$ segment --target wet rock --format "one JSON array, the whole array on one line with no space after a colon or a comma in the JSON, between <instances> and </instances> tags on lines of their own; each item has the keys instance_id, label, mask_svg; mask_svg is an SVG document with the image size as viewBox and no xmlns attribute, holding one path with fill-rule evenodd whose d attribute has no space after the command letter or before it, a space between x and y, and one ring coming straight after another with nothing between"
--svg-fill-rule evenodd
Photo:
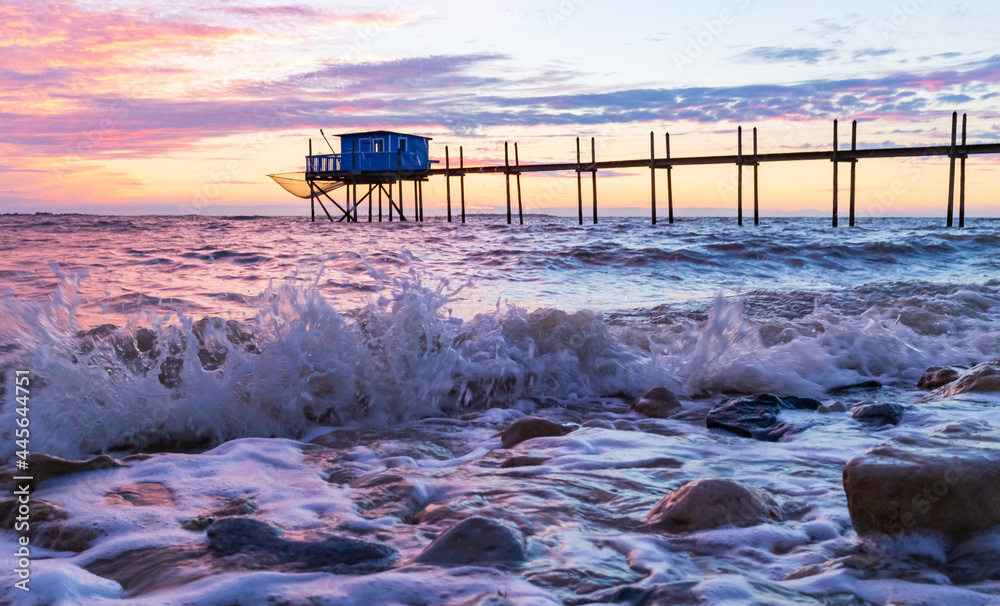
<instances>
[{"instance_id":1,"label":"wet rock","mask_svg":"<svg viewBox=\"0 0 1000 606\"><path fill-rule=\"evenodd\" d=\"M934 390L955 381L960 375L960 371L952 367L931 367L926 369L917 384L917 388L925 390Z\"/></svg>"},{"instance_id":2,"label":"wet rock","mask_svg":"<svg viewBox=\"0 0 1000 606\"><path fill-rule=\"evenodd\" d=\"M763 490L740 482L721 479L705 479L688 483L659 501L646 517L647 528L672 533L687 532L729 526L745 527L782 519L780 509L771 495Z\"/></svg>"},{"instance_id":3,"label":"wet rock","mask_svg":"<svg viewBox=\"0 0 1000 606\"><path fill-rule=\"evenodd\" d=\"M128 505L138 507L169 506L171 507L176 505L172 490L164 484L155 482L141 482L135 484L118 487L104 495L106 503L110 505Z\"/></svg>"},{"instance_id":4,"label":"wet rock","mask_svg":"<svg viewBox=\"0 0 1000 606\"><path fill-rule=\"evenodd\" d=\"M100 455L84 460L70 460L45 454L29 454L27 458L28 467L36 485L45 480L60 476L121 467L126 467L108 455Z\"/></svg>"},{"instance_id":5,"label":"wet rock","mask_svg":"<svg viewBox=\"0 0 1000 606\"><path fill-rule=\"evenodd\" d=\"M847 405L839 401L828 404L824 404L817 408L817 412L821 414L836 413L843 412L847 412L848 408Z\"/></svg>"},{"instance_id":6,"label":"wet rock","mask_svg":"<svg viewBox=\"0 0 1000 606\"><path fill-rule=\"evenodd\" d=\"M158 379L161 384L168 388L175 388L180 385L181 380L180 376L183 368L183 359L175 356L167 356L160 365L160 372L158 375Z\"/></svg>"},{"instance_id":7,"label":"wet rock","mask_svg":"<svg viewBox=\"0 0 1000 606\"><path fill-rule=\"evenodd\" d=\"M786 396L781 397L770 394L759 394L725 400L717 404L709 411L705 425L710 429L721 429L740 436L766 441L776 441L797 431L793 425L779 420L778 416L781 410L816 410L822 405L818 400Z\"/></svg>"},{"instance_id":8,"label":"wet rock","mask_svg":"<svg viewBox=\"0 0 1000 606\"><path fill-rule=\"evenodd\" d=\"M540 465L549 460L550 457L517 456L516 456L507 459L501 464L501 468L514 468Z\"/></svg>"},{"instance_id":9,"label":"wet rock","mask_svg":"<svg viewBox=\"0 0 1000 606\"><path fill-rule=\"evenodd\" d=\"M846 464L843 474L843 484L853 525L860 536L895 535L908 531L936 533L953 540L960 540L1000 525L1000 450L995 440L955 433L946 437L925 439L920 441L894 442L873 449Z\"/></svg>"},{"instance_id":10,"label":"wet rock","mask_svg":"<svg viewBox=\"0 0 1000 606\"><path fill-rule=\"evenodd\" d=\"M389 472L382 472L363 476L350 482L350 486L359 490L350 497L356 504L362 516L369 520L393 515L406 523L410 523L417 512L429 503L428 495L422 485L397 474Z\"/></svg>"},{"instance_id":11,"label":"wet rock","mask_svg":"<svg viewBox=\"0 0 1000 606\"><path fill-rule=\"evenodd\" d=\"M863 404L853 409L852 416L853 419L864 423L875 425L898 424L903 418L904 410L902 406L895 403L881 402L879 403L873 403Z\"/></svg>"},{"instance_id":12,"label":"wet rock","mask_svg":"<svg viewBox=\"0 0 1000 606\"><path fill-rule=\"evenodd\" d=\"M255 515L260 507L252 500L244 497L240 497L229 501L226 505L201 515L196 518L184 521L180 526L187 530L197 531L204 530L215 521L220 518L226 517Z\"/></svg>"},{"instance_id":13,"label":"wet rock","mask_svg":"<svg viewBox=\"0 0 1000 606\"><path fill-rule=\"evenodd\" d=\"M826 392L830 395L837 396L859 392L881 390L883 386L879 381L870 380L853 384L831 388Z\"/></svg>"},{"instance_id":14,"label":"wet rock","mask_svg":"<svg viewBox=\"0 0 1000 606\"><path fill-rule=\"evenodd\" d=\"M207 529L208 548L211 552L223 556L239 553L254 556L260 565L270 562L293 565L294 569L305 570L371 564L383 567L397 552L388 545L344 536L333 536L317 542L297 541L282 539L274 528L263 522L247 518L226 517L213 523Z\"/></svg>"},{"instance_id":15,"label":"wet rock","mask_svg":"<svg viewBox=\"0 0 1000 606\"><path fill-rule=\"evenodd\" d=\"M948 397L971 392L1000 392L1000 359L974 366L962 374L959 378L943 387L935 394L939 397Z\"/></svg>"},{"instance_id":16,"label":"wet rock","mask_svg":"<svg viewBox=\"0 0 1000 606\"><path fill-rule=\"evenodd\" d=\"M535 417L524 417L516 421L500 433L503 448L510 448L524 441L535 438L542 437L563 436L573 431L575 427L571 425L562 425L548 420Z\"/></svg>"},{"instance_id":17,"label":"wet rock","mask_svg":"<svg viewBox=\"0 0 1000 606\"><path fill-rule=\"evenodd\" d=\"M496 520L475 516L466 519L451 527L436 538L415 560L420 563L444 565L483 565L522 562L525 558L525 546L524 539L520 532Z\"/></svg>"},{"instance_id":18,"label":"wet rock","mask_svg":"<svg viewBox=\"0 0 1000 606\"><path fill-rule=\"evenodd\" d=\"M664 387L656 387L649 391L644 395L634 401L630 409L647 417L658 418L667 418L672 414L679 411L682 407L680 402L670 390Z\"/></svg>"},{"instance_id":19,"label":"wet rock","mask_svg":"<svg viewBox=\"0 0 1000 606\"><path fill-rule=\"evenodd\" d=\"M31 498L28 505L29 509L26 515L24 511L19 509L22 504L15 498L0 500L0 528L13 532L20 516L24 522L27 517L29 522L27 529L17 530L28 537L32 545L57 551L81 552L87 550L100 534L95 528L71 525L67 520L71 517L57 504L41 499Z\"/></svg>"}]
</instances>

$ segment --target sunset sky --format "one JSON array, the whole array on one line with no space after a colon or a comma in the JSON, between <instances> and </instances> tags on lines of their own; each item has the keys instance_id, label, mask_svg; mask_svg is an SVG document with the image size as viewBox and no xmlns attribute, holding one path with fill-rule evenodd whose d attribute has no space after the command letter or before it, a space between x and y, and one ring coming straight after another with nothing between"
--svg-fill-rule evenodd
<instances>
[{"instance_id":1,"label":"sunset sky","mask_svg":"<svg viewBox=\"0 0 1000 606\"><path fill-rule=\"evenodd\" d=\"M265 175L302 165L309 139L325 147L318 134L382 128L433 137L431 157L443 160L444 146L464 146L467 164L503 162L503 141L518 141L522 162L574 160L576 136L596 137L598 159L648 158L650 130L656 132L657 155L663 155L663 132L671 132L673 155L735 153L737 125L760 128L761 152L830 147L833 118L842 120L841 145L849 145L849 121L858 118L860 147L945 143L950 136L950 112L968 112L970 143L1000 142L1000 10L994 2L858 1L792 3L769 0L706 0L699 2L560 0L485 2L389 0L343 4L227 1L0 0L0 113L0 212L93 212L111 214L307 214L309 204L284 192ZM947 158L926 161L870 160L859 164L859 213L943 214L947 191ZM768 212L827 210L831 185L829 161L761 167L762 207ZM735 207L735 167L681 167L674 171L676 205L716 211ZM1000 158L980 156L969 159L969 215L1000 215ZM603 174L599 181L602 212L649 205L649 175L641 171ZM576 206L575 175L524 176L526 209L531 213ZM469 206L476 211L497 210L503 201L503 176L468 177ZM443 213L444 179L434 178L424 192L428 213Z\"/></svg>"}]
</instances>

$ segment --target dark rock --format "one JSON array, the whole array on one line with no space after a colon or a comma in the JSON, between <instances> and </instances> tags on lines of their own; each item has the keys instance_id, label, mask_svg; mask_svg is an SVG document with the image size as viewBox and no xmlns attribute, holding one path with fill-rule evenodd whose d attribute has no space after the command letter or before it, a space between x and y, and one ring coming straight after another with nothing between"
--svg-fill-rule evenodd
<instances>
[{"instance_id":1,"label":"dark rock","mask_svg":"<svg viewBox=\"0 0 1000 606\"><path fill-rule=\"evenodd\" d=\"M819 407L816 412L822 414L845 412L849 411L848 408L843 402L837 401L829 404L824 404Z\"/></svg>"},{"instance_id":2,"label":"dark rock","mask_svg":"<svg viewBox=\"0 0 1000 606\"><path fill-rule=\"evenodd\" d=\"M631 409L640 414L654 418L667 418L672 414L682 409L681 404L674 394L668 389L664 387L656 387L651 390L633 402Z\"/></svg>"},{"instance_id":3,"label":"dark rock","mask_svg":"<svg viewBox=\"0 0 1000 606\"><path fill-rule=\"evenodd\" d=\"M417 512L428 504L427 493L405 477L388 471L379 473L365 475L349 482L350 486L359 490L350 497L356 504L362 516L368 519L376 519L388 516L394 516L406 523L410 523Z\"/></svg>"},{"instance_id":4,"label":"dark rock","mask_svg":"<svg viewBox=\"0 0 1000 606\"><path fill-rule=\"evenodd\" d=\"M931 367L926 369L917 384L918 389L929 390L937 389L954 381L960 376L959 370L951 367Z\"/></svg>"},{"instance_id":5,"label":"dark rock","mask_svg":"<svg viewBox=\"0 0 1000 606\"><path fill-rule=\"evenodd\" d=\"M852 418L858 421L874 425L897 424L901 421L904 413L904 408L898 404L886 402L872 403L860 405L853 409Z\"/></svg>"},{"instance_id":6,"label":"dark rock","mask_svg":"<svg viewBox=\"0 0 1000 606\"><path fill-rule=\"evenodd\" d=\"M135 341L138 351L146 354L153 352L156 346L157 337L155 332L146 328L140 328L135 334Z\"/></svg>"},{"instance_id":7,"label":"dark rock","mask_svg":"<svg viewBox=\"0 0 1000 606\"><path fill-rule=\"evenodd\" d=\"M971 392L1000 392L1000 360L995 360L990 362L979 364L964 372L959 378L943 387L935 395L939 397L948 397Z\"/></svg>"},{"instance_id":8,"label":"dark rock","mask_svg":"<svg viewBox=\"0 0 1000 606\"><path fill-rule=\"evenodd\" d=\"M160 365L160 372L157 378L161 384L168 388L174 388L180 385L181 380L180 375L183 368L183 359L175 356L167 356Z\"/></svg>"},{"instance_id":9,"label":"dark rock","mask_svg":"<svg viewBox=\"0 0 1000 606\"><path fill-rule=\"evenodd\" d=\"M260 507L252 500L244 497L240 497L229 501L226 505L201 515L196 518L184 521L181 525L183 529L197 531L204 530L216 520L224 517L243 516L254 515Z\"/></svg>"},{"instance_id":10,"label":"dark rock","mask_svg":"<svg viewBox=\"0 0 1000 606\"><path fill-rule=\"evenodd\" d=\"M797 431L795 427L777 418L781 410L816 410L822 405L819 401L807 398L789 397L780 397L769 394L758 394L750 396L725 400L717 404L709 411L705 425L710 429L721 429L743 437L749 437L766 441L776 441Z\"/></svg>"},{"instance_id":11,"label":"dark rock","mask_svg":"<svg viewBox=\"0 0 1000 606\"><path fill-rule=\"evenodd\" d=\"M694 531L729 526L746 527L770 521L780 521L782 517L779 507L771 495L763 490L740 482L721 479L705 479L688 483L659 501L646 517L647 528L673 533Z\"/></svg>"},{"instance_id":12,"label":"dark rock","mask_svg":"<svg viewBox=\"0 0 1000 606\"><path fill-rule=\"evenodd\" d=\"M936 533L957 541L1000 526L1000 449L992 435L982 439L953 432L945 437L902 443L895 442L871 449L863 455L848 462L843 473L843 483L849 510L855 530L860 536L897 535L909 531Z\"/></svg>"},{"instance_id":13,"label":"dark rock","mask_svg":"<svg viewBox=\"0 0 1000 606\"><path fill-rule=\"evenodd\" d=\"M541 437L564 436L575 429L572 425L562 425L548 420L535 417L524 417L514 422L506 429L500 433L503 448L510 448L524 441L535 438Z\"/></svg>"},{"instance_id":14,"label":"dark rock","mask_svg":"<svg viewBox=\"0 0 1000 606\"><path fill-rule=\"evenodd\" d=\"M107 455L101 455L85 460L69 460L45 454L37 453L28 455L27 460L30 475L33 479L27 482L34 488L45 480L60 476L119 467L127 467ZM24 475L12 467L0 472L0 486L14 486L13 476Z\"/></svg>"},{"instance_id":15,"label":"dark rock","mask_svg":"<svg viewBox=\"0 0 1000 606\"><path fill-rule=\"evenodd\" d=\"M420 563L444 565L485 565L503 563L517 563L525 560L525 546L523 537L520 532L496 520L475 516L462 521L440 534L415 560Z\"/></svg>"},{"instance_id":16,"label":"dark rock","mask_svg":"<svg viewBox=\"0 0 1000 606\"><path fill-rule=\"evenodd\" d=\"M518 456L514 456L507 459L501 464L501 468L514 468L540 465L549 460L549 457Z\"/></svg>"},{"instance_id":17,"label":"dark rock","mask_svg":"<svg viewBox=\"0 0 1000 606\"><path fill-rule=\"evenodd\" d=\"M87 550L100 534L97 530L89 527L71 525L67 521L70 517L60 506L46 500L31 498L28 504L29 525L22 533L30 539L32 545L57 551L81 552ZM25 517L19 510L21 503L15 498L0 500L0 528L14 532L18 516Z\"/></svg>"},{"instance_id":18,"label":"dark rock","mask_svg":"<svg viewBox=\"0 0 1000 606\"><path fill-rule=\"evenodd\" d=\"M828 390L827 393L834 396L839 396L850 393L862 391L873 391L882 389L883 385L878 381L871 380L848 385L835 387Z\"/></svg>"},{"instance_id":19,"label":"dark rock","mask_svg":"<svg viewBox=\"0 0 1000 606\"><path fill-rule=\"evenodd\" d=\"M137 507L172 506L176 505L172 490L164 484L155 482L140 482L135 484L118 487L104 495L107 503L111 505L129 505Z\"/></svg>"},{"instance_id":20,"label":"dark rock","mask_svg":"<svg viewBox=\"0 0 1000 606\"><path fill-rule=\"evenodd\" d=\"M383 565L398 552L388 545L342 536L332 536L317 542L297 541L282 539L274 528L263 522L247 518L226 517L213 523L207 528L208 548L217 555L247 554L266 557L258 558L262 564L272 560L282 564L294 564L296 569L319 569L342 566L355 566L378 562Z\"/></svg>"}]
</instances>

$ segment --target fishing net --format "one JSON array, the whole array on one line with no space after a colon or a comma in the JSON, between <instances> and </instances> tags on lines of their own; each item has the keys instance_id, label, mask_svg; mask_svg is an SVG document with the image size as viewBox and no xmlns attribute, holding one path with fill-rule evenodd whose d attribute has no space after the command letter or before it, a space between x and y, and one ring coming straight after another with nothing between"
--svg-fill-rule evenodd
<instances>
[{"instance_id":1,"label":"fishing net","mask_svg":"<svg viewBox=\"0 0 1000 606\"><path fill-rule=\"evenodd\" d=\"M267 175L279 185L291 194L301 198L310 198L310 188L308 183L305 179L305 172L302 171L271 174ZM320 190L318 191L328 192L346 185L344 181L327 181L317 182L313 181L313 191Z\"/></svg>"}]
</instances>

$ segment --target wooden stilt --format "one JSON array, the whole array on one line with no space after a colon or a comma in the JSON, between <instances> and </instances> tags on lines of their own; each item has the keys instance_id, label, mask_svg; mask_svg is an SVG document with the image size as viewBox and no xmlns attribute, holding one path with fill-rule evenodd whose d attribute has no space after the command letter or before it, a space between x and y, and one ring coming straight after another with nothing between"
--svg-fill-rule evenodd
<instances>
[{"instance_id":1,"label":"wooden stilt","mask_svg":"<svg viewBox=\"0 0 1000 606\"><path fill-rule=\"evenodd\" d=\"M357 191L357 185L356 181L352 183L353 197L353 206L349 215L349 219L356 223L358 222L357 211L358 204Z\"/></svg>"},{"instance_id":2,"label":"wooden stilt","mask_svg":"<svg viewBox=\"0 0 1000 606\"><path fill-rule=\"evenodd\" d=\"M464 190L464 160L463 147L460 145L460 181L461 203L461 221L464 225L466 221L465 197Z\"/></svg>"},{"instance_id":3,"label":"wooden stilt","mask_svg":"<svg viewBox=\"0 0 1000 606\"><path fill-rule=\"evenodd\" d=\"M759 164L757 160L757 154L758 150L757 141L757 129L755 126L752 131L753 137L753 181L754 203L754 226L759 225L759 207L758 172Z\"/></svg>"},{"instance_id":4,"label":"wooden stilt","mask_svg":"<svg viewBox=\"0 0 1000 606\"><path fill-rule=\"evenodd\" d=\"M947 227L953 227L954 201L955 174L956 164L957 127L957 112L953 112L952 121L952 128L950 152L949 151L950 162L949 190L947 212Z\"/></svg>"},{"instance_id":5,"label":"wooden stilt","mask_svg":"<svg viewBox=\"0 0 1000 606\"><path fill-rule=\"evenodd\" d=\"M576 140L577 152L577 160L576 165L578 188L578 200L579 224L583 225L582 194L582 183L581 166L580 143L579 136Z\"/></svg>"},{"instance_id":6,"label":"wooden stilt","mask_svg":"<svg viewBox=\"0 0 1000 606\"><path fill-rule=\"evenodd\" d=\"M450 171L449 150L447 145L445 151L446 164L445 169L446 193L447 220L450 224L452 220L451 204L450 191Z\"/></svg>"},{"instance_id":7,"label":"wooden stilt","mask_svg":"<svg viewBox=\"0 0 1000 606\"><path fill-rule=\"evenodd\" d=\"M422 187L423 181L419 179L418 184L419 203L420 211L420 222L424 222L424 212L422 191Z\"/></svg>"},{"instance_id":8,"label":"wooden stilt","mask_svg":"<svg viewBox=\"0 0 1000 606\"><path fill-rule=\"evenodd\" d=\"M837 155L838 151L838 121L835 119L833 123L833 181L832 214L832 227L838 227L838 195L839 191L838 172L839 163Z\"/></svg>"},{"instance_id":9,"label":"wooden stilt","mask_svg":"<svg viewBox=\"0 0 1000 606\"><path fill-rule=\"evenodd\" d=\"M592 160L592 177L593 199L593 223L598 224L597 187L596 177L597 173L596 164L596 148L595 139L593 136L591 140Z\"/></svg>"},{"instance_id":10,"label":"wooden stilt","mask_svg":"<svg viewBox=\"0 0 1000 606\"><path fill-rule=\"evenodd\" d=\"M650 133L650 163L651 185L651 224L656 226L656 192L655 169L655 155L654 134L652 130Z\"/></svg>"},{"instance_id":11,"label":"wooden stilt","mask_svg":"<svg viewBox=\"0 0 1000 606\"><path fill-rule=\"evenodd\" d=\"M373 222L373 198L372 194L375 189L369 184L369 191L367 196L368 200L368 222L371 223Z\"/></svg>"},{"instance_id":12,"label":"wooden stilt","mask_svg":"<svg viewBox=\"0 0 1000 606\"><path fill-rule=\"evenodd\" d=\"M967 128L967 114L963 113L962 124L962 136L961 143L962 147L960 161L960 167L959 222L959 227L964 228L965 217L966 159L967 155L965 151L966 146Z\"/></svg>"},{"instance_id":13,"label":"wooden stilt","mask_svg":"<svg viewBox=\"0 0 1000 606\"><path fill-rule=\"evenodd\" d=\"M309 183L310 191L311 213L311 219L314 224L315 221L315 195L311 180ZM309 153L307 157L307 163L306 170L307 174L310 172L311 166L310 167L312 152L312 143L310 138L309 140Z\"/></svg>"},{"instance_id":14,"label":"wooden stilt","mask_svg":"<svg viewBox=\"0 0 1000 606\"><path fill-rule=\"evenodd\" d=\"M379 210L378 221L382 223L383 217L383 202L382 197L384 188L382 184L379 184L378 205Z\"/></svg>"},{"instance_id":15,"label":"wooden stilt","mask_svg":"<svg viewBox=\"0 0 1000 606\"><path fill-rule=\"evenodd\" d=\"M507 224L512 224L511 196L510 183L510 176L509 153L508 142L505 141L505 168L504 168L506 184Z\"/></svg>"},{"instance_id":16,"label":"wooden stilt","mask_svg":"<svg viewBox=\"0 0 1000 606\"><path fill-rule=\"evenodd\" d=\"M519 224L523 226L523 214L522 201L521 188L519 163L518 145L516 141L514 145L515 156L516 178L517 195L519 218Z\"/></svg>"},{"instance_id":17,"label":"wooden stilt","mask_svg":"<svg viewBox=\"0 0 1000 606\"><path fill-rule=\"evenodd\" d=\"M398 212L398 217L400 221L406 221L404 213L403 189L403 181L401 178L398 183L399 185L399 196L397 212Z\"/></svg>"},{"instance_id":18,"label":"wooden stilt","mask_svg":"<svg viewBox=\"0 0 1000 606\"><path fill-rule=\"evenodd\" d=\"M743 225L742 203L743 162L742 153L742 127L738 125L738 152L737 156L738 176L738 196L737 194L738 202L737 207L738 223L739 227Z\"/></svg>"},{"instance_id":19,"label":"wooden stilt","mask_svg":"<svg viewBox=\"0 0 1000 606\"><path fill-rule=\"evenodd\" d=\"M414 186L414 222L420 222L421 220L420 204L418 188L418 181L414 180L413 184Z\"/></svg>"},{"instance_id":20,"label":"wooden stilt","mask_svg":"<svg viewBox=\"0 0 1000 606\"><path fill-rule=\"evenodd\" d=\"M856 174L857 158L853 158L851 161L850 184L849 213L849 226L854 228L855 224L856 188ZM851 149L853 153L857 150L857 120L852 120L852 132Z\"/></svg>"},{"instance_id":21,"label":"wooden stilt","mask_svg":"<svg viewBox=\"0 0 1000 606\"><path fill-rule=\"evenodd\" d=\"M672 192L672 165L667 165L667 182L668 204L668 220L669 224L673 224L674 222L673 201ZM669 162L671 156L670 149L670 136L667 132L665 136L666 142L666 157Z\"/></svg>"}]
</instances>

